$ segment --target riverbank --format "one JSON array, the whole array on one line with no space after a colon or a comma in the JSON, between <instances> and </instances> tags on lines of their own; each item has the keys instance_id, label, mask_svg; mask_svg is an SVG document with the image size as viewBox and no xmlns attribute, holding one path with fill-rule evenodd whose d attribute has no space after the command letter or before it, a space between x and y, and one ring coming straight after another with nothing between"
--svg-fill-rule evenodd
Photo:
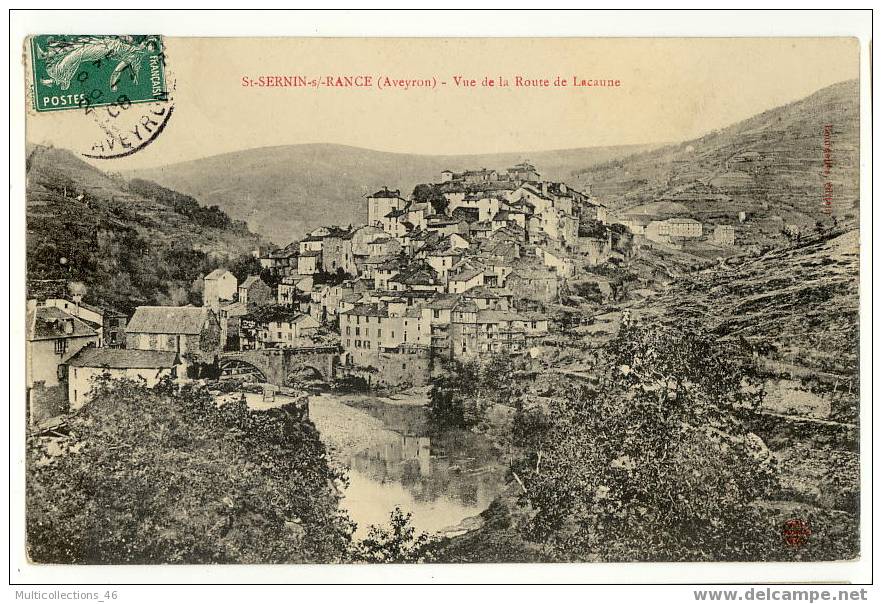
<instances>
[{"instance_id":1,"label":"riverbank","mask_svg":"<svg viewBox=\"0 0 882 604\"><path fill-rule=\"evenodd\" d=\"M340 397L326 393L310 396L309 403L310 418L320 432L322 440L339 462L348 464L348 457L368 449L390 445L400 440L400 435L387 428L383 421L342 401Z\"/></svg>"}]
</instances>

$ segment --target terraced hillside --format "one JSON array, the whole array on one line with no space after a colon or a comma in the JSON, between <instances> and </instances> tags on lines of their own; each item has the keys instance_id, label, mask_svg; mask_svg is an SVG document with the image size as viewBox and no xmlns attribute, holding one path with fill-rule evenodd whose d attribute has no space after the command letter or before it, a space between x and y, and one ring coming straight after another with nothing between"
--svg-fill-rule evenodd
<instances>
[{"instance_id":1,"label":"terraced hillside","mask_svg":"<svg viewBox=\"0 0 882 604\"><path fill-rule=\"evenodd\" d=\"M775 249L759 256L732 258L725 264L684 276L663 293L637 308L637 312L644 317L657 317L667 324L693 323L717 335L720 340L744 344L753 352L757 367L773 381L776 388L783 384L773 380L786 379L784 400L809 393L830 410L824 416L853 424L857 422L859 361L859 231L853 226L813 236L789 247ZM794 394L790 385L801 391Z\"/></svg>"},{"instance_id":2,"label":"terraced hillside","mask_svg":"<svg viewBox=\"0 0 882 604\"><path fill-rule=\"evenodd\" d=\"M128 311L138 304L184 304L198 301L198 293L192 290L193 280L219 265L243 269L249 264L250 253L261 241L241 222L234 221L217 207L204 207L194 199L145 181L128 182L93 168L65 150L36 146L29 149L27 164L27 270L29 282L52 279L83 282L87 299Z\"/></svg>"},{"instance_id":3,"label":"terraced hillside","mask_svg":"<svg viewBox=\"0 0 882 604\"><path fill-rule=\"evenodd\" d=\"M859 150L859 89L857 79L825 88L799 101L767 111L726 128L713 131L700 138L614 160L575 172L576 182L592 184L592 191L612 207L622 210L650 202L666 201L683 204L688 212L711 223L716 218L730 218L742 211L754 217L754 223L779 217L779 224L813 225L819 219L826 219L821 212L824 183L829 181L833 188L833 214L840 219L857 217ZM829 174L824 173L825 128L832 126L828 143L831 165Z\"/></svg>"}]
</instances>

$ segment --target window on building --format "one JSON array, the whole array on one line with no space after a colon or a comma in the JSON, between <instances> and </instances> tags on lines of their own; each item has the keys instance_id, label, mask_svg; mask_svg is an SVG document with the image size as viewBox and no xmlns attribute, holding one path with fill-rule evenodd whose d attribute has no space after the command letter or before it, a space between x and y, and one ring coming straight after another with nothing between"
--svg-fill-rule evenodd
<instances>
[{"instance_id":1,"label":"window on building","mask_svg":"<svg viewBox=\"0 0 882 604\"><path fill-rule=\"evenodd\" d=\"M54 344L55 354L62 355L65 353L67 346L67 341L64 339L57 339Z\"/></svg>"},{"instance_id":2,"label":"window on building","mask_svg":"<svg viewBox=\"0 0 882 604\"><path fill-rule=\"evenodd\" d=\"M379 327L377 330L377 337L380 338L382 337L382 331Z\"/></svg>"}]
</instances>

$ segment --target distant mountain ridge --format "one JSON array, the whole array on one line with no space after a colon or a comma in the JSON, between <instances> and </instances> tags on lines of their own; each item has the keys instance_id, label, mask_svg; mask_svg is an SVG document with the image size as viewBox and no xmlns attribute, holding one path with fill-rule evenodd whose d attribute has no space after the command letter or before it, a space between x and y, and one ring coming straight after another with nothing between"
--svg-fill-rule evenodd
<instances>
[{"instance_id":1,"label":"distant mountain ridge","mask_svg":"<svg viewBox=\"0 0 882 604\"><path fill-rule=\"evenodd\" d=\"M626 156L653 147L640 145L575 149L529 153L508 153L452 156L446 155L416 155L384 152L333 144L307 144L250 149L161 167L130 172L127 176L145 178L193 196L207 204L216 204L234 218L246 221L251 229L283 245L318 226L333 223L341 225L363 223L367 219L364 196L384 186L401 190L403 196L409 195L416 183L440 181L440 171L447 169L455 171L481 167L502 170L528 158L547 179L567 180L575 169Z\"/></svg>"},{"instance_id":2,"label":"distant mountain ridge","mask_svg":"<svg viewBox=\"0 0 882 604\"><path fill-rule=\"evenodd\" d=\"M343 225L366 221L365 195L385 185L407 196L418 182L438 182L441 171L483 168L504 169L528 158L546 180L563 181L591 192L616 211L663 200L685 205L686 212L708 222L723 221L729 223L742 211L755 217L754 225L773 219L805 226L819 220L825 180L833 186L833 211L837 217L856 217L858 200L859 97L857 80L832 85L796 102L767 111L694 140L676 144L585 148L542 152L448 156L398 154L333 144L311 144L257 148L133 172L127 176L145 178L218 206L235 219L246 221L251 229L282 245L298 238L316 226L332 223ZM829 175L822 175L824 158L823 125L832 124L833 169Z\"/></svg>"}]
</instances>

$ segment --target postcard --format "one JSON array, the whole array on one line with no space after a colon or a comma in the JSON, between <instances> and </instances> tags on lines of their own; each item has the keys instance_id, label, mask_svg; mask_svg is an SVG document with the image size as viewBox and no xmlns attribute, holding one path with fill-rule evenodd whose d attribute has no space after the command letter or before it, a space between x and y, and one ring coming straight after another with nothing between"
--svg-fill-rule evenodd
<instances>
[{"instance_id":1,"label":"postcard","mask_svg":"<svg viewBox=\"0 0 882 604\"><path fill-rule=\"evenodd\" d=\"M32 565L338 565L493 563L633 563L764 563L853 562L861 558L861 424L860 315L861 131L861 43L848 37L599 38L580 37L186 37L158 30L131 34L34 32L24 40L25 101L26 295L21 307L26 387L11 399L25 417L25 542L20 545Z\"/></svg>"}]
</instances>

